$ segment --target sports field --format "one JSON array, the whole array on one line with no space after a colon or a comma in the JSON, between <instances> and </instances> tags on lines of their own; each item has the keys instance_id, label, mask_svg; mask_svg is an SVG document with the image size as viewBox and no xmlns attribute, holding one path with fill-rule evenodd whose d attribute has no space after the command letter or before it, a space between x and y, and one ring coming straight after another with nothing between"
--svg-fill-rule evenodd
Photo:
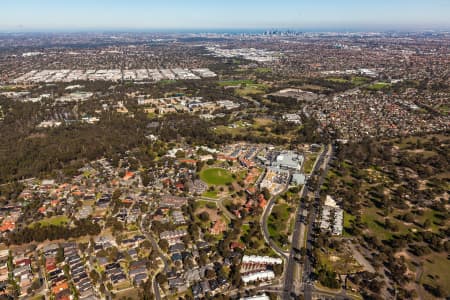
<instances>
[{"instance_id":1,"label":"sports field","mask_svg":"<svg viewBox=\"0 0 450 300\"><path fill-rule=\"evenodd\" d=\"M208 168L210 169L205 169L201 171L200 176L201 180L205 182L210 185L225 185L229 183L233 182L232 174L227 170L222 168Z\"/></svg>"}]
</instances>

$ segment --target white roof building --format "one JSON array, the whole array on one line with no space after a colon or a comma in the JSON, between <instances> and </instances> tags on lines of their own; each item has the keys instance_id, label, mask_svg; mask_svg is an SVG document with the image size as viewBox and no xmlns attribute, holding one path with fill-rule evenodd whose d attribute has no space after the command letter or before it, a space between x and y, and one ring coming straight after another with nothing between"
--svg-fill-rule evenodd
<instances>
[{"instance_id":1,"label":"white roof building","mask_svg":"<svg viewBox=\"0 0 450 300\"><path fill-rule=\"evenodd\" d=\"M336 202L331 196L327 195L323 208L322 212L320 225L321 229L326 230L330 230L333 235L342 235L343 227L343 215L344 211L338 206Z\"/></svg>"},{"instance_id":2,"label":"white roof building","mask_svg":"<svg viewBox=\"0 0 450 300\"><path fill-rule=\"evenodd\" d=\"M267 256L257 256L253 255L249 256L245 255L243 257L242 263L244 264L249 263L264 264L271 265L278 264L282 264L283 260L279 258L275 258Z\"/></svg>"},{"instance_id":3,"label":"white roof building","mask_svg":"<svg viewBox=\"0 0 450 300\"><path fill-rule=\"evenodd\" d=\"M246 284L250 282L260 281L264 281L271 280L275 278L275 274L273 271L269 270L265 271L263 271L246 275L242 276L242 281Z\"/></svg>"},{"instance_id":4,"label":"white roof building","mask_svg":"<svg viewBox=\"0 0 450 300\"><path fill-rule=\"evenodd\" d=\"M257 295L250 297L245 297L239 299L241 300L267 300L271 299L265 294L261 294L263 295Z\"/></svg>"}]
</instances>

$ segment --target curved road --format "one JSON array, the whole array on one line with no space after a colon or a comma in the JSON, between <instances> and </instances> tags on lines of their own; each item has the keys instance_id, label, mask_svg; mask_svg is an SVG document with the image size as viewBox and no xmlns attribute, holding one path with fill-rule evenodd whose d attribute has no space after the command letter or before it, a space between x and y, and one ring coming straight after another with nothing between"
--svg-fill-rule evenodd
<instances>
[{"instance_id":1,"label":"curved road","mask_svg":"<svg viewBox=\"0 0 450 300\"><path fill-rule=\"evenodd\" d=\"M158 254L164 265L163 271L166 273L170 270L168 261L165 255L160 248L158 244L154 238L144 227L143 222L144 224L145 215L144 215L141 221L140 226L141 231L145 236L151 243L152 244L152 248L158 252ZM155 298L157 300L161 300L161 297L159 285L156 280L156 276L161 272L157 272L153 278L152 280L152 284L154 292Z\"/></svg>"},{"instance_id":2,"label":"curved road","mask_svg":"<svg viewBox=\"0 0 450 300\"><path fill-rule=\"evenodd\" d=\"M222 202L226 199L224 197L220 198L219 198L200 197L195 201L203 201L215 203L218 209L219 209L231 220L235 220L236 218L236 216L229 211Z\"/></svg>"},{"instance_id":3,"label":"curved road","mask_svg":"<svg viewBox=\"0 0 450 300\"><path fill-rule=\"evenodd\" d=\"M275 243L274 243L270 237L270 236L268 228L268 218L275 204L275 196L272 196L269 201L261 217L260 223L263 236L267 244L277 253L286 260L288 258L289 252L287 252L281 248ZM287 187L286 186L280 194L284 193L287 189Z\"/></svg>"},{"instance_id":4,"label":"curved road","mask_svg":"<svg viewBox=\"0 0 450 300\"><path fill-rule=\"evenodd\" d=\"M295 254L293 250L289 251L286 251L281 248L271 240L268 228L268 218L275 204L275 196L272 196L261 217L261 227L264 238L271 248L287 261L284 277L285 278L284 283L285 299L291 292L295 292L296 285L294 281L302 278L296 278L300 276L295 268L297 263L294 256ZM304 235L303 234L305 227L302 221L304 208L299 201L295 219L295 224L291 246L297 248L299 244L303 244ZM328 152L324 149L315 162L313 167L312 174L316 173L319 169L324 161L325 157L330 154L331 148L329 145ZM308 190L304 184L299 194L299 200L301 200L306 196ZM287 185L280 194L284 193L288 187Z\"/></svg>"}]
</instances>

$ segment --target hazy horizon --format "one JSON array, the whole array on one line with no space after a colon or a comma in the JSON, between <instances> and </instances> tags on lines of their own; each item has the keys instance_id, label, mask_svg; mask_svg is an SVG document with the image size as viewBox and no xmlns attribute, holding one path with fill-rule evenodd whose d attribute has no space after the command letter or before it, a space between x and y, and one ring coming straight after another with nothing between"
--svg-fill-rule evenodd
<instances>
[{"instance_id":1,"label":"hazy horizon","mask_svg":"<svg viewBox=\"0 0 450 300\"><path fill-rule=\"evenodd\" d=\"M126 2L115 0L99 0L94 2L86 0L68 1L44 0L40 1L26 0L17 0L3 3L0 15L0 31L5 32L125 31L196 31L289 29L303 31L409 31L446 30L450 29L450 1L440 0L381 0L377 1L343 0L322 0L311 3L301 0L260 1L252 0L242 1L230 0L225 3L218 3L202 0L183 1L174 0L169 4L158 1L131 0Z\"/></svg>"},{"instance_id":2,"label":"hazy horizon","mask_svg":"<svg viewBox=\"0 0 450 300\"><path fill-rule=\"evenodd\" d=\"M289 31L299 33L385 33L413 33L434 32L439 33L450 32L450 27L422 28L369 28L365 27L345 28L284 28L269 27L265 28L72 28L62 29L40 28L25 30L6 30L0 29L0 34L66 34L89 33L97 34L120 33L165 34L260 34L269 31L274 31L285 32Z\"/></svg>"}]
</instances>

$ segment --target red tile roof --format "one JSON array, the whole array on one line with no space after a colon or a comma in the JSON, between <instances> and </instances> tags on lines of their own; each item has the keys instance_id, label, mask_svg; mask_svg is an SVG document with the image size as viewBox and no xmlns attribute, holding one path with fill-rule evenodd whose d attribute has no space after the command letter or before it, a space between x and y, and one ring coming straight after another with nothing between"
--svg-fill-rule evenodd
<instances>
[{"instance_id":1,"label":"red tile roof","mask_svg":"<svg viewBox=\"0 0 450 300\"><path fill-rule=\"evenodd\" d=\"M129 171L128 170L123 178L125 180L129 180L134 177L135 174L133 172Z\"/></svg>"},{"instance_id":2,"label":"red tile roof","mask_svg":"<svg viewBox=\"0 0 450 300\"><path fill-rule=\"evenodd\" d=\"M15 229L15 222L7 220L6 219L0 227L0 232L2 232L11 231Z\"/></svg>"}]
</instances>

